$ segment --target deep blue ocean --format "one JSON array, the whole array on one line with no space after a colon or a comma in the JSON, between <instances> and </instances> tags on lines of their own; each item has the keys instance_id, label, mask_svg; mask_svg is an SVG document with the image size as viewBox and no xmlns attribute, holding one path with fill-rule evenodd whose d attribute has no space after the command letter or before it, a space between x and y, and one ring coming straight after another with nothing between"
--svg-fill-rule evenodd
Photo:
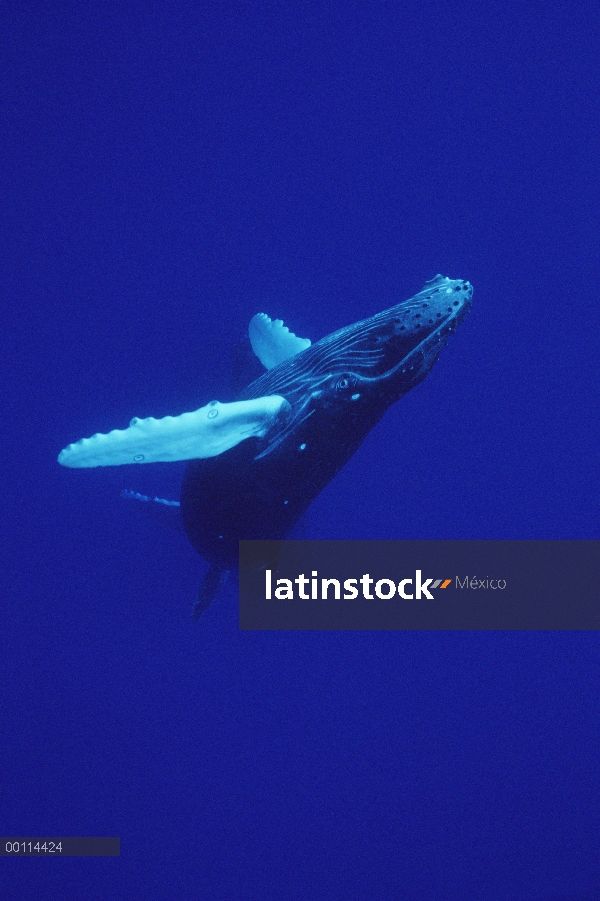
<instances>
[{"instance_id":1,"label":"deep blue ocean","mask_svg":"<svg viewBox=\"0 0 600 901\"><path fill-rule=\"evenodd\" d=\"M598 9L595 3L358 2L38 2L9 0L0 10L1 122L0 368L2 401L0 760L0 834L121 836L120 858L1 859L0 901L184 901L596 901L600 896L600 639L595 632L239 632L235 580L196 624L190 612L207 566L185 539L119 497L123 488L177 499L184 463L69 471L55 462L59 450L79 438L125 426L133 416L165 417L228 398L231 350L260 310L312 341L414 295L437 273L474 284L473 306L426 380L391 409L295 528L295 538L599 539L600 131Z\"/></svg>"}]
</instances>

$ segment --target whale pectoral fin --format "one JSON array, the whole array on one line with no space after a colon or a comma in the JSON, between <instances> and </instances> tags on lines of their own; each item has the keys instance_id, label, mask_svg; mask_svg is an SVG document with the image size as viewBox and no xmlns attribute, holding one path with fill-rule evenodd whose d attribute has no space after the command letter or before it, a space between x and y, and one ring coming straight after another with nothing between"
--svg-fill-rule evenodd
<instances>
[{"instance_id":1,"label":"whale pectoral fin","mask_svg":"<svg viewBox=\"0 0 600 901\"><path fill-rule=\"evenodd\" d=\"M181 507L180 502L165 499L157 497L153 497L129 490L121 490L121 496L123 499L136 501L136 507L142 510L150 517L179 532L185 532L185 529L181 513Z\"/></svg>"},{"instance_id":2,"label":"whale pectoral fin","mask_svg":"<svg viewBox=\"0 0 600 901\"><path fill-rule=\"evenodd\" d=\"M250 437L264 437L273 427L290 414L291 408L287 400L278 394L250 400L224 404L214 401L199 410L173 417L139 419L134 418L126 430L114 430L107 434L98 434L69 445L59 454L58 461L61 465L74 468L158 462L171 462L217 456Z\"/></svg>"},{"instance_id":3,"label":"whale pectoral fin","mask_svg":"<svg viewBox=\"0 0 600 901\"><path fill-rule=\"evenodd\" d=\"M250 322L248 332L251 344L255 354L267 369L271 369L286 360L304 350L311 345L310 339L299 338L284 325L282 320L272 320L265 313L259 313L254 316Z\"/></svg>"}]
</instances>

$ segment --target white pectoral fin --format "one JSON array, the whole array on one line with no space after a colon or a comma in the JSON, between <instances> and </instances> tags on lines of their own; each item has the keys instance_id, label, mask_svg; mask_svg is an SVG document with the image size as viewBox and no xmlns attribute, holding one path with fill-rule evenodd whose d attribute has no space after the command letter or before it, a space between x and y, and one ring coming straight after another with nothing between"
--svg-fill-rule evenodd
<instances>
[{"instance_id":1,"label":"white pectoral fin","mask_svg":"<svg viewBox=\"0 0 600 901\"><path fill-rule=\"evenodd\" d=\"M282 320L272 320L265 313L258 313L250 321L248 333L252 348L261 363L268 369L274 368L278 364L304 350L311 345L310 339L299 338L284 325Z\"/></svg>"},{"instance_id":2,"label":"white pectoral fin","mask_svg":"<svg viewBox=\"0 0 600 901\"><path fill-rule=\"evenodd\" d=\"M98 434L69 445L58 455L58 462L66 467L79 468L137 463L171 462L217 456L249 437L264 437L275 424L291 410L289 403L281 396L273 395L250 400L224 404L214 401L199 410L174 417L133 419L126 430L114 430L107 434Z\"/></svg>"}]
</instances>

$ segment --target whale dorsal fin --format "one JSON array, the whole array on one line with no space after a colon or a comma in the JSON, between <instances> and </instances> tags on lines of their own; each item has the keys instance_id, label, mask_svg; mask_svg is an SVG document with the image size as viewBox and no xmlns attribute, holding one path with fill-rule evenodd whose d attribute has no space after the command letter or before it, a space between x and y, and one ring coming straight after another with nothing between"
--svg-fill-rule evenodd
<instances>
[{"instance_id":1,"label":"whale dorsal fin","mask_svg":"<svg viewBox=\"0 0 600 901\"><path fill-rule=\"evenodd\" d=\"M254 352L265 368L270 369L304 350L311 345L310 339L299 338L284 325L282 320L272 320L264 313L258 313L250 321L248 335Z\"/></svg>"}]
</instances>

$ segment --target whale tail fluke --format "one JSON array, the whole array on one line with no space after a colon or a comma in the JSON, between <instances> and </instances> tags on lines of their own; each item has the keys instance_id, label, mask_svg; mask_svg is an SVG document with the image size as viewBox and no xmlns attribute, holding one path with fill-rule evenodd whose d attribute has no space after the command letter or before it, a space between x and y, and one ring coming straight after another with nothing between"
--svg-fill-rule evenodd
<instances>
[{"instance_id":1,"label":"whale tail fluke","mask_svg":"<svg viewBox=\"0 0 600 901\"><path fill-rule=\"evenodd\" d=\"M222 568L218 566L212 565L209 569L199 589L198 596L193 608L192 616L195 621L199 620L202 614L210 605L216 596L229 579L230 571Z\"/></svg>"}]
</instances>

